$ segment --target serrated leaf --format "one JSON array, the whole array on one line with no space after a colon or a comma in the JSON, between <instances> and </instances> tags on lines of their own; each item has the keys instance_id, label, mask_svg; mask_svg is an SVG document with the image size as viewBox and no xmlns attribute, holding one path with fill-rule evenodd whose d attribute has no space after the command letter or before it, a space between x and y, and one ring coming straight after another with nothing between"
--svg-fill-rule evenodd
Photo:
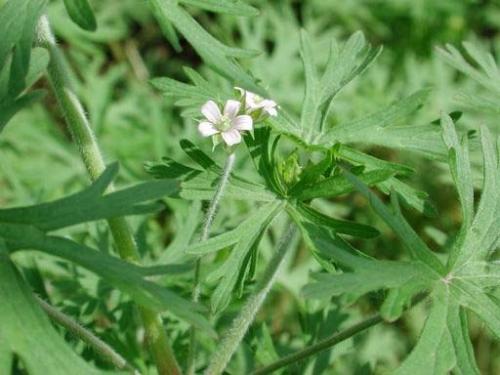
<instances>
[{"instance_id":1,"label":"serrated leaf","mask_svg":"<svg viewBox=\"0 0 500 375\"><path fill-rule=\"evenodd\" d=\"M97 28L97 22L93 11L88 1L89 0L64 0L64 3L69 16L75 23L83 29L87 31L95 31Z\"/></svg>"}]
</instances>

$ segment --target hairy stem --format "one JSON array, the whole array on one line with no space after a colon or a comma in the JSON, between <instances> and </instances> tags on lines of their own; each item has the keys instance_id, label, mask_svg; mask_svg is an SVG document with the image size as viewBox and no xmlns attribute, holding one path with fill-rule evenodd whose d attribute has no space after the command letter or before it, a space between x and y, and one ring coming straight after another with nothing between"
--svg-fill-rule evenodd
<instances>
[{"instance_id":1,"label":"hairy stem","mask_svg":"<svg viewBox=\"0 0 500 375\"><path fill-rule=\"evenodd\" d=\"M106 168L103 157L82 106L71 85L69 77L69 68L63 54L57 46L46 16L42 16L37 29L38 43L49 51L50 59L47 72L50 83L73 139L77 145L83 161L92 181L96 180ZM181 374L173 352L168 343L165 331L162 324L161 317L154 311L138 306L143 322L149 346L157 366L160 375L170 375ZM140 259L132 232L125 218L114 218L108 220L109 225L116 247L121 258L132 263L139 263ZM113 186L109 186L108 190L113 190Z\"/></svg>"},{"instance_id":2,"label":"hairy stem","mask_svg":"<svg viewBox=\"0 0 500 375\"><path fill-rule=\"evenodd\" d=\"M110 346L69 316L56 309L38 296L34 295L35 300L37 301L42 308L53 321L62 326L93 348L101 357L110 362L120 370L127 370L135 375L139 375L138 371L131 366L125 359Z\"/></svg>"},{"instance_id":3,"label":"hairy stem","mask_svg":"<svg viewBox=\"0 0 500 375\"><path fill-rule=\"evenodd\" d=\"M218 184L213 198L211 201L206 213L201 235L200 240L202 242L207 240L209 236L211 227L217 211L219 204L229 180L230 175L235 163L235 154L233 152L227 157L221 178ZM192 326L190 333L190 344L187 363L187 375L193 375L195 371L196 333L196 328ZM195 267L194 284L192 298L194 302L198 302L200 294L200 282L201 260L197 259Z\"/></svg>"},{"instance_id":4,"label":"hairy stem","mask_svg":"<svg viewBox=\"0 0 500 375\"><path fill-rule=\"evenodd\" d=\"M289 248L290 243L296 232L295 226L290 224L287 230L279 242L277 250L267 266L261 279L257 285L255 290L242 308L239 314L233 321L230 328L224 334L205 373L207 375L217 375L223 372L245 335L250 325L254 320L256 315L263 303L275 280L281 265Z\"/></svg>"},{"instance_id":5,"label":"hairy stem","mask_svg":"<svg viewBox=\"0 0 500 375\"><path fill-rule=\"evenodd\" d=\"M272 363L253 372L252 375L256 375L269 374L279 369L300 361L314 355L331 347L375 325L383 321L383 319L380 314L377 314L361 322L354 325L343 331L334 334L322 340L315 344L284 357Z\"/></svg>"}]
</instances>

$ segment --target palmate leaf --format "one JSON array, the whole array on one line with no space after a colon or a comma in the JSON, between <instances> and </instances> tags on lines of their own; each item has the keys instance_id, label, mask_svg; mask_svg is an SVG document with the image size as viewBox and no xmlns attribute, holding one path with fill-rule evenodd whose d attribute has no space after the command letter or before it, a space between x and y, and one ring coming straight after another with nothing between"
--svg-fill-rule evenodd
<instances>
[{"instance_id":1,"label":"palmate leaf","mask_svg":"<svg viewBox=\"0 0 500 375\"><path fill-rule=\"evenodd\" d=\"M184 36L209 67L228 79L235 85L243 87L258 93L264 94L264 90L256 84L254 79L241 65L236 62L235 58L248 58L256 55L256 51L250 51L229 47L222 43L206 31L181 5L183 3L189 3L189 5L197 6L214 11L243 14L249 16L257 14L255 9L248 6L241 1L232 1L228 0L220 1L194 1L158 0L149 0L153 13L161 26L163 31L167 33L167 39L171 40L175 40L172 33L172 26Z\"/></svg>"},{"instance_id":2,"label":"palmate leaf","mask_svg":"<svg viewBox=\"0 0 500 375\"><path fill-rule=\"evenodd\" d=\"M230 300L231 294L235 287L240 275L245 272L246 267L243 267L245 259L254 246L257 246L264 233L273 220L282 212L285 202L277 200L263 206L235 229L214 237L188 248L187 252L191 254L202 255L221 250L230 246L235 245L228 258L221 266L208 276L208 281L214 281L219 280L216 288L211 298L211 307L212 311L217 312L226 307Z\"/></svg>"},{"instance_id":3,"label":"palmate leaf","mask_svg":"<svg viewBox=\"0 0 500 375\"><path fill-rule=\"evenodd\" d=\"M45 67L48 61L46 53L38 53L31 62L32 43L35 30L40 15L46 3L45 0L11 0L0 7L0 33L2 37L0 41L0 132L15 113L24 107L37 100L44 94L40 91L24 93L22 92L32 84L37 73Z\"/></svg>"},{"instance_id":4,"label":"palmate leaf","mask_svg":"<svg viewBox=\"0 0 500 375\"><path fill-rule=\"evenodd\" d=\"M304 66L306 85L301 117L301 123L302 135L306 143L313 143L322 133L331 103L337 93L371 64L381 52L381 48L373 49L366 42L363 34L359 32L353 34L341 47L334 38L331 44L329 58L323 74L320 79L312 51L312 42L304 29L301 33L301 53Z\"/></svg>"},{"instance_id":5,"label":"palmate leaf","mask_svg":"<svg viewBox=\"0 0 500 375\"><path fill-rule=\"evenodd\" d=\"M497 104L500 97L500 71L493 55L478 47L474 43L462 42L467 56L463 55L453 46L448 44L443 48L437 48L437 52L441 58L450 65L475 81L485 88L488 92L489 96L465 93L458 97L460 103L469 108L475 110L479 109L497 113L499 108ZM468 62L466 57L470 58L473 62L475 66Z\"/></svg>"},{"instance_id":6,"label":"palmate leaf","mask_svg":"<svg viewBox=\"0 0 500 375\"><path fill-rule=\"evenodd\" d=\"M0 327L0 369L3 374L10 374L11 368L10 363L14 354L20 358L27 371L33 375L58 374L102 374L103 372L92 367L81 359L68 345L55 329L44 312L36 302L29 288L11 261L5 248L3 241L0 238L0 300L0 319L2 323Z\"/></svg>"},{"instance_id":7,"label":"palmate leaf","mask_svg":"<svg viewBox=\"0 0 500 375\"><path fill-rule=\"evenodd\" d=\"M500 287L498 264L489 260L498 245L500 237L498 207L500 199L498 186L500 182L498 147L495 151L488 129L482 128L481 139L484 158L484 179L482 196L475 214L472 193L472 183L466 143L460 142L451 119L443 114L442 123L444 140L449 149L450 167L460 198L464 219L460 234L456 236L446 267L441 263L410 227L400 212L394 194L392 209L385 206L368 188L351 174L350 178L360 192L368 198L373 208L393 230L410 251L412 262L391 262L369 259L330 233L330 240L326 231L306 225L302 227L309 239L309 245L330 256L344 272L339 274L318 276L318 281L305 287L306 295L317 297L327 297L332 294L351 293L357 297L370 291L381 289L390 289L381 309L382 316L390 321L398 318L413 296L424 291L429 292L430 312L417 344L400 368L396 370L396 374L446 374L452 371L465 374L479 374L468 334L466 309L477 315L496 337L500 338L500 306L490 295L490 291Z\"/></svg>"},{"instance_id":8,"label":"palmate leaf","mask_svg":"<svg viewBox=\"0 0 500 375\"><path fill-rule=\"evenodd\" d=\"M178 183L171 180L165 180L148 182L104 195L118 169L116 164L107 169L89 188L77 194L49 203L28 207L0 210L0 238L4 239L9 251L35 249L51 255L57 256L88 269L101 277L115 287L132 296L137 302L159 310L168 310L180 317L210 332L211 328L208 323L200 314L200 307L181 298L167 289L146 280L145 277L152 274L152 270L148 268L144 269L67 239L45 234L48 232L80 223L133 214L152 212L160 207L155 204L144 204L143 202L173 194L178 191ZM161 272L167 272L164 268Z\"/></svg>"}]
</instances>

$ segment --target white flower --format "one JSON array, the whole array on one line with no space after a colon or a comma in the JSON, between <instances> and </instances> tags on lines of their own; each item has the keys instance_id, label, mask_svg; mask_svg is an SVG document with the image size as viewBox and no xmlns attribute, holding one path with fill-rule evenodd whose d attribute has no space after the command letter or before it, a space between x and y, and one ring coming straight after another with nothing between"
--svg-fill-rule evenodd
<instances>
[{"instance_id":1,"label":"white flower","mask_svg":"<svg viewBox=\"0 0 500 375\"><path fill-rule=\"evenodd\" d=\"M202 136L208 137L220 134L223 140L229 147L240 143L242 139L241 132L253 130L253 121L251 116L247 115L238 115L241 105L240 101L232 100L228 100L225 104L223 112L222 114L218 106L214 101L209 100L202 106L201 111L207 120L199 123L198 129Z\"/></svg>"},{"instance_id":2,"label":"white flower","mask_svg":"<svg viewBox=\"0 0 500 375\"><path fill-rule=\"evenodd\" d=\"M251 114L256 114L258 119L261 120L266 116L277 116L277 103L272 100L263 98L256 94L238 87L234 88L239 91L245 100L245 107L246 113Z\"/></svg>"}]
</instances>

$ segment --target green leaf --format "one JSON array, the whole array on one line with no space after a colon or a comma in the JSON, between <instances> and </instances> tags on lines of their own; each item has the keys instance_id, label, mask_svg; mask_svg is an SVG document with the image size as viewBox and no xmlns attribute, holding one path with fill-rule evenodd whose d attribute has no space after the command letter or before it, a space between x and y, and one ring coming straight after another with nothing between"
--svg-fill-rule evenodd
<instances>
[{"instance_id":1,"label":"green leaf","mask_svg":"<svg viewBox=\"0 0 500 375\"><path fill-rule=\"evenodd\" d=\"M405 119L423 105L430 92L429 88L417 92L408 97L378 111L356 120L342 123L329 129L319 140L319 144L325 147L332 147L336 142L347 143L360 143L410 150L436 158L442 158L446 152L440 137L439 128L431 124L410 126L405 124Z\"/></svg>"},{"instance_id":2,"label":"green leaf","mask_svg":"<svg viewBox=\"0 0 500 375\"><path fill-rule=\"evenodd\" d=\"M48 236L33 226L23 225L0 224L0 236L6 241L8 249L12 251L27 249L33 249L41 251L47 254L62 258L87 269L98 275L115 287L128 294L138 303L153 309L170 311L180 318L193 324L203 329L207 332L212 333L212 329L209 323L200 313L204 310L201 306L185 300L169 290L145 279L150 271L119 259L64 238L53 236Z\"/></svg>"},{"instance_id":3,"label":"green leaf","mask_svg":"<svg viewBox=\"0 0 500 375\"><path fill-rule=\"evenodd\" d=\"M446 292L443 285L435 294L433 300L437 302L434 303L417 344L409 356L403 363L394 373L396 375L405 375L409 374L416 375L441 374L448 374L455 366L456 360L450 333L447 328L447 320L449 305L449 296Z\"/></svg>"},{"instance_id":4,"label":"green leaf","mask_svg":"<svg viewBox=\"0 0 500 375\"><path fill-rule=\"evenodd\" d=\"M273 217L277 215L283 204L280 200L265 204L261 207L234 229L211 238L205 241L196 243L188 247L185 251L189 254L201 256L218 251L240 242L242 237L252 237L255 232L262 232L266 227L270 217Z\"/></svg>"},{"instance_id":5,"label":"green leaf","mask_svg":"<svg viewBox=\"0 0 500 375\"><path fill-rule=\"evenodd\" d=\"M36 25L46 3L44 0L10 0L0 8L0 33L2 37L0 41L0 132L16 112L43 96L41 91L37 91L23 94L26 88L33 84L33 72L45 67L43 64L44 60L38 52L37 59L31 64L32 43ZM14 47L14 53L10 52Z\"/></svg>"},{"instance_id":6,"label":"green leaf","mask_svg":"<svg viewBox=\"0 0 500 375\"><path fill-rule=\"evenodd\" d=\"M315 183L313 185L303 189L296 197L300 200L308 200L316 198L329 198L348 193L354 190L352 182L344 175L339 175L330 177ZM393 171L383 169L381 170L375 170L364 173L358 177L364 183L371 186L384 181L393 176Z\"/></svg>"},{"instance_id":7,"label":"green leaf","mask_svg":"<svg viewBox=\"0 0 500 375\"><path fill-rule=\"evenodd\" d=\"M453 281L451 290L454 294L455 297L460 304L473 312L483 321L497 339L500 339L500 306L487 295L482 289L470 282L458 279Z\"/></svg>"},{"instance_id":8,"label":"green leaf","mask_svg":"<svg viewBox=\"0 0 500 375\"><path fill-rule=\"evenodd\" d=\"M267 206L267 212L261 214L259 218L260 222L253 226L248 228L238 237L238 241L232 250L228 259L213 273L209 276L209 280L221 279L211 297L211 311L216 312L220 311L226 307L230 300L232 291L233 291L238 280L240 273L243 272L242 267L245 259L250 250L255 246L258 246L258 243L262 237L263 233L274 219L282 210L284 205L284 201L277 201Z\"/></svg>"},{"instance_id":9,"label":"green leaf","mask_svg":"<svg viewBox=\"0 0 500 375\"><path fill-rule=\"evenodd\" d=\"M457 257L455 267L459 267L464 264L487 259L492 253L498 245L500 234L498 230L500 226L500 216L498 213L500 209L500 167L498 150L496 150L492 141L492 135L486 127L481 127L481 142L483 154L483 187L480 201L478 206L477 211L469 230L465 234Z\"/></svg>"},{"instance_id":10,"label":"green leaf","mask_svg":"<svg viewBox=\"0 0 500 375\"><path fill-rule=\"evenodd\" d=\"M318 225L322 225L333 229L336 233L347 234L362 238L370 238L377 237L380 233L378 230L368 225L361 224L354 222L334 219L324 214L305 204L299 203L297 206L298 212L306 219Z\"/></svg>"},{"instance_id":11,"label":"green leaf","mask_svg":"<svg viewBox=\"0 0 500 375\"><path fill-rule=\"evenodd\" d=\"M236 57L242 57L246 58L255 56L255 51L246 51L226 46L212 36L178 4L176 0L149 0L153 13L165 31L170 23L184 36L206 63L209 66L218 73L232 81L233 85L240 86L265 96L265 91L256 84L254 78L243 69L233 58Z\"/></svg>"},{"instance_id":12,"label":"green leaf","mask_svg":"<svg viewBox=\"0 0 500 375\"><path fill-rule=\"evenodd\" d=\"M91 7L87 0L64 0L64 3L69 16L75 23L83 29L87 31L95 31L97 28L97 24L95 16Z\"/></svg>"},{"instance_id":13,"label":"green leaf","mask_svg":"<svg viewBox=\"0 0 500 375\"><path fill-rule=\"evenodd\" d=\"M418 285L418 291L435 280L435 277L426 270L424 265L419 262L380 261L369 258L351 246L346 242L325 228L307 221L303 221L298 223L308 247L332 260L349 272L333 274L319 274L314 276L316 282L306 285L303 292L307 298L327 298L333 295L339 295L345 293L350 293L359 297L371 291L383 289L398 288L408 285Z\"/></svg>"},{"instance_id":14,"label":"green leaf","mask_svg":"<svg viewBox=\"0 0 500 375\"><path fill-rule=\"evenodd\" d=\"M170 180L152 181L140 184L126 189L102 195L118 171L118 164L114 164L107 168L95 183L83 191L50 203L45 203L33 206L0 210L0 223L10 223L32 225L44 231L51 231L85 222L129 215L143 214L157 210L162 207L155 204L145 205L141 202L159 198L177 193L180 185L175 181Z\"/></svg>"},{"instance_id":15,"label":"green leaf","mask_svg":"<svg viewBox=\"0 0 500 375\"><path fill-rule=\"evenodd\" d=\"M449 154L449 164L453 179L459 195L463 218L463 224L465 231L470 227L474 214L474 196L472 174L470 164L467 137L463 137L461 142L459 139L452 120L448 115L443 114L441 121L443 129L443 139L448 148Z\"/></svg>"},{"instance_id":16,"label":"green leaf","mask_svg":"<svg viewBox=\"0 0 500 375\"><path fill-rule=\"evenodd\" d=\"M493 56L477 47L475 44L464 42L463 45L467 53L478 66L477 68L471 65L456 48L449 44L447 44L445 48L437 48L438 53L447 63L468 76L492 92L500 95L500 72Z\"/></svg>"},{"instance_id":17,"label":"green leaf","mask_svg":"<svg viewBox=\"0 0 500 375\"><path fill-rule=\"evenodd\" d=\"M300 124L302 129L308 129L307 132L311 132L319 127L320 114L318 108L319 81L313 54L312 49L312 43L309 36L305 30L301 30L301 55L304 67L305 81L305 91L301 115L301 120Z\"/></svg>"},{"instance_id":18,"label":"green leaf","mask_svg":"<svg viewBox=\"0 0 500 375\"><path fill-rule=\"evenodd\" d=\"M416 233L411 227L402 215L397 204L397 194L392 194L393 209L391 210L383 204L381 200L359 179L348 172L345 173L347 177L361 194L366 197L375 211L391 228L405 244L413 258L421 261L439 274L445 273L443 264Z\"/></svg>"},{"instance_id":19,"label":"green leaf","mask_svg":"<svg viewBox=\"0 0 500 375\"><path fill-rule=\"evenodd\" d=\"M380 313L384 320L390 322L396 321L411 304L414 296L425 291L431 282L422 277L425 273L421 264L413 263L422 273L421 275L416 275L413 279L401 286L390 289L380 309Z\"/></svg>"},{"instance_id":20,"label":"green leaf","mask_svg":"<svg viewBox=\"0 0 500 375\"><path fill-rule=\"evenodd\" d=\"M48 318L36 302L29 288L9 258L4 246L0 242L0 300L0 320L2 324L0 330L0 369L5 370L3 374L9 374L12 369L5 364L6 357L10 354L12 361L12 353L19 357L29 374L36 375L52 374L56 375L73 374L101 374L102 372L92 367L81 359L55 330Z\"/></svg>"},{"instance_id":21,"label":"green leaf","mask_svg":"<svg viewBox=\"0 0 500 375\"><path fill-rule=\"evenodd\" d=\"M247 4L243 1L239 0L180 0L179 2L183 4L189 5L214 12L223 13L242 16L255 16L259 14L257 9Z\"/></svg>"},{"instance_id":22,"label":"green leaf","mask_svg":"<svg viewBox=\"0 0 500 375\"><path fill-rule=\"evenodd\" d=\"M322 77L319 78L313 54L313 44L306 31L301 30L301 56L304 64L305 80L305 92L302 109L300 126L302 130L302 137L306 144L315 144L324 137L323 130L333 100L337 93L358 75L362 73L381 52L381 48L373 50L366 42L364 36L361 32L356 32L341 46L334 40L332 41L329 58Z\"/></svg>"},{"instance_id":23,"label":"green leaf","mask_svg":"<svg viewBox=\"0 0 500 375\"><path fill-rule=\"evenodd\" d=\"M329 59L322 79L322 91L320 95L320 103L331 101L334 96L344 87L357 76L361 74L378 56L382 52L382 47L374 49L368 45L362 32L358 31L350 36L346 43L340 48L335 40L332 42Z\"/></svg>"},{"instance_id":24,"label":"green leaf","mask_svg":"<svg viewBox=\"0 0 500 375\"><path fill-rule=\"evenodd\" d=\"M447 328L451 335L457 362L455 370L457 373L465 375L471 374L472 375L479 375L480 373L474 357L474 353L469 333L467 318L467 316L464 309L455 304L451 303L449 309L448 313Z\"/></svg>"}]
</instances>

